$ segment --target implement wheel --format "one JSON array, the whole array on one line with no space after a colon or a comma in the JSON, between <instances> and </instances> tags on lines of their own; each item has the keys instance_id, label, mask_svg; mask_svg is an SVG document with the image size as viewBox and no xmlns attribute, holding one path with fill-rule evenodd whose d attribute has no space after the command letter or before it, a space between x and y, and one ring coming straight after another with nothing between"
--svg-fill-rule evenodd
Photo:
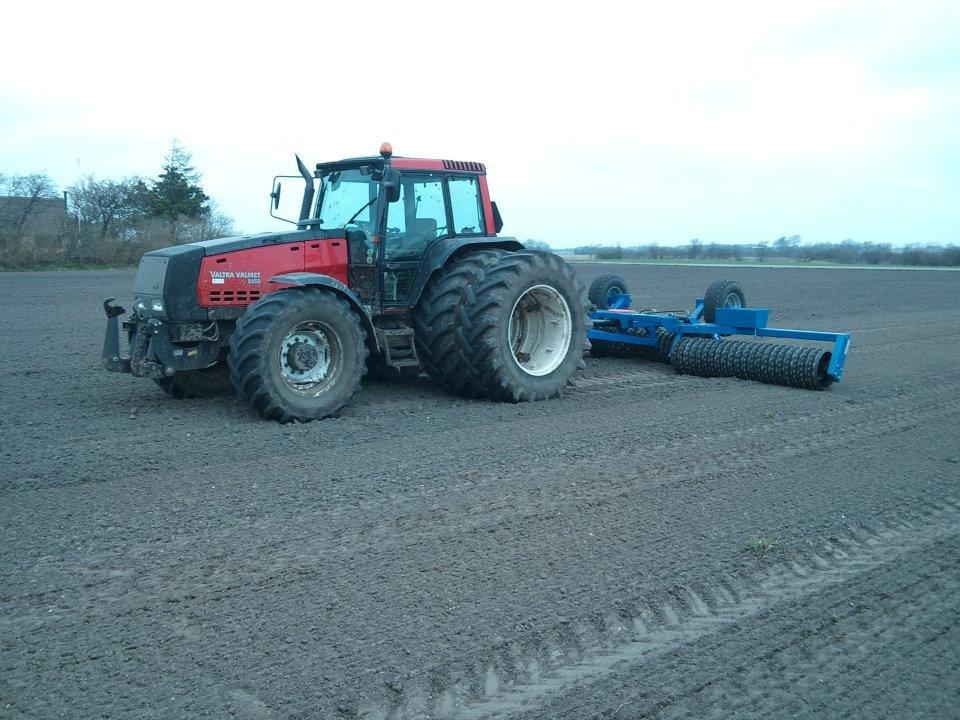
<instances>
[{"instance_id":1,"label":"implement wheel","mask_svg":"<svg viewBox=\"0 0 960 720\"><path fill-rule=\"evenodd\" d=\"M471 394L506 401L540 400L558 396L571 381L578 368L583 366L583 355L588 346L586 339L587 316L581 289L571 268L558 256L549 252L526 250L505 255L489 263L471 286L465 288L463 300L458 309L456 335L458 350L464 360L463 367L470 382Z\"/></svg>"},{"instance_id":2,"label":"implement wheel","mask_svg":"<svg viewBox=\"0 0 960 720\"><path fill-rule=\"evenodd\" d=\"M600 310L608 310L616 296L628 293L626 281L621 277L614 274L605 274L594 279L589 286L588 295L589 301Z\"/></svg>"},{"instance_id":3,"label":"implement wheel","mask_svg":"<svg viewBox=\"0 0 960 720\"><path fill-rule=\"evenodd\" d=\"M704 296L704 303L703 320L708 323L714 323L716 308L738 308L746 306L745 296L741 284L730 278L714 282L708 288Z\"/></svg>"},{"instance_id":4,"label":"implement wheel","mask_svg":"<svg viewBox=\"0 0 960 720\"><path fill-rule=\"evenodd\" d=\"M361 320L346 301L329 290L308 287L274 292L248 307L241 317L231 338L228 359L233 384L239 394L261 416L284 423L295 421L304 422L328 417L339 411L350 399L359 386L368 352Z\"/></svg>"}]
</instances>

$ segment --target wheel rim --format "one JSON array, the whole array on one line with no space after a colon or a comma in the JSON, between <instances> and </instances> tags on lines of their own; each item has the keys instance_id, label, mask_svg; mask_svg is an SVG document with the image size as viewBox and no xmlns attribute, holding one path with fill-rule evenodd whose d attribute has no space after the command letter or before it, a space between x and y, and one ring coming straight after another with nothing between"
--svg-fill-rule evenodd
<instances>
[{"instance_id":1,"label":"wheel rim","mask_svg":"<svg viewBox=\"0 0 960 720\"><path fill-rule=\"evenodd\" d=\"M307 321L298 324L289 330L282 340L278 356L281 377L289 388L301 395L309 397L315 397L325 392L334 383L342 365L342 353L339 338L333 328L323 322Z\"/></svg>"},{"instance_id":2,"label":"wheel rim","mask_svg":"<svg viewBox=\"0 0 960 720\"><path fill-rule=\"evenodd\" d=\"M740 298L737 293L731 293L726 296L723 307L728 308L738 308L742 307Z\"/></svg>"},{"instance_id":3,"label":"wheel rim","mask_svg":"<svg viewBox=\"0 0 960 720\"><path fill-rule=\"evenodd\" d=\"M606 297L606 302L608 306L620 295L625 294L622 288L618 286L612 286L607 290Z\"/></svg>"},{"instance_id":4,"label":"wheel rim","mask_svg":"<svg viewBox=\"0 0 960 720\"><path fill-rule=\"evenodd\" d=\"M572 334L572 317L567 302L555 288L547 285L538 285L530 288L519 297L512 310L508 327L508 335L514 360L525 373L535 376L547 375L556 369L566 357Z\"/></svg>"}]
</instances>

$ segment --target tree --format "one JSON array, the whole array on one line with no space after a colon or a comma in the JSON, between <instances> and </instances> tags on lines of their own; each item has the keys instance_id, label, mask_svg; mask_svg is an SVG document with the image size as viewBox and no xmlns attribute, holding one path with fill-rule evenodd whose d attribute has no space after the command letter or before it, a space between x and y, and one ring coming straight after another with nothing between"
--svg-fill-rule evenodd
<instances>
[{"instance_id":1,"label":"tree","mask_svg":"<svg viewBox=\"0 0 960 720\"><path fill-rule=\"evenodd\" d=\"M538 240L529 239L523 242L523 244L527 249L546 250L550 250L549 244L542 240Z\"/></svg>"},{"instance_id":2,"label":"tree","mask_svg":"<svg viewBox=\"0 0 960 720\"><path fill-rule=\"evenodd\" d=\"M763 241L758 244L755 249L755 252L757 260L762 263L764 262L769 250L768 243L767 241Z\"/></svg>"},{"instance_id":3,"label":"tree","mask_svg":"<svg viewBox=\"0 0 960 720\"><path fill-rule=\"evenodd\" d=\"M688 254L689 258L694 259L699 257L702 251L702 241L695 238L690 240L688 250Z\"/></svg>"},{"instance_id":4,"label":"tree","mask_svg":"<svg viewBox=\"0 0 960 720\"><path fill-rule=\"evenodd\" d=\"M97 180L91 175L77 182L67 190L71 212L78 220L81 226L92 227L97 238L101 240L118 235L121 230L143 213L142 204L138 195L138 187L144 183L138 178L125 178L121 180Z\"/></svg>"},{"instance_id":5,"label":"tree","mask_svg":"<svg viewBox=\"0 0 960 720\"><path fill-rule=\"evenodd\" d=\"M18 242L23 238L24 228L42 212L42 198L50 198L57 197L57 189L54 183L46 174L35 173L27 175L0 175L0 195L5 196L0 199L0 232L13 237Z\"/></svg>"},{"instance_id":6,"label":"tree","mask_svg":"<svg viewBox=\"0 0 960 720\"><path fill-rule=\"evenodd\" d=\"M211 211L206 203L209 199L200 185L200 175L191 165L192 156L178 142L174 140L160 176L148 186L141 181L136 187L136 191L151 215L162 218L174 223L181 218L197 219Z\"/></svg>"},{"instance_id":7,"label":"tree","mask_svg":"<svg viewBox=\"0 0 960 720\"><path fill-rule=\"evenodd\" d=\"M780 236L774 243L774 248L782 254L786 254L790 250L799 246L801 242L801 237L798 235L793 235L791 236Z\"/></svg>"}]
</instances>

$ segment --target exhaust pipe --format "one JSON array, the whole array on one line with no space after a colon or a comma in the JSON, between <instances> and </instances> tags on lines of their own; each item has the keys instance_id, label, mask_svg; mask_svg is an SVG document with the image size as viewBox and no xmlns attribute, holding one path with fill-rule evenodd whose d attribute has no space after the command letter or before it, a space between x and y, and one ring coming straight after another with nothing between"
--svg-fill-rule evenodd
<instances>
[{"instance_id":1,"label":"exhaust pipe","mask_svg":"<svg viewBox=\"0 0 960 720\"><path fill-rule=\"evenodd\" d=\"M313 200L315 191L314 184L314 178L299 156L295 155L297 165L300 173L304 178L306 185L299 218L301 222L307 219L309 215Z\"/></svg>"}]
</instances>

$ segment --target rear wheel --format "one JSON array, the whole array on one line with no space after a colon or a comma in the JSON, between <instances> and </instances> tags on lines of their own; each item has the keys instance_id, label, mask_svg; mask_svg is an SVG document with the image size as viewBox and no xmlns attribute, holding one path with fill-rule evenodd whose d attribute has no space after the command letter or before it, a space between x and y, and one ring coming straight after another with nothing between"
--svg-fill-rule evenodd
<instances>
[{"instance_id":1,"label":"rear wheel","mask_svg":"<svg viewBox=\"0 0 960 720\"><path fill-rule=\"evenodd\" d=\"M465 288L463 301L457 309L457 346L474 394L506 401L539 400L557 396L569 384L578 368L583 366L583 354L588 347L585 334L587 318L581 290L570 267L557 255L547 252L527 250L506 255L490 263L472 286Z\"/></svg>"},{"instance_id":2,"label":"rear wheel","mask_svg":"<svg viewBox=\"0 0 960 720\"><path fill-rule=\"evenodd\" d=\"M350 399L359 386L368 351L360 318L345 300L330 291L318 288L304 288L274 292L249 307L239 321L230 341L228 360L232 382L238 393L261 416L281 422L308 421L328 417L339 411Z\"/></svg>"},{"instance_id":3,"label":"rear wheel","mask_svg":"<svg viewBox=\"0 0 960 720\"><path fill-rule=\"evenodd\" d=\"M622 277L612 274L606 274L596 278L591 282L588 292L588 298L590 302L600 310L604 310L609 309L616 296L628 293L626 281Z\"/></svg>"},{"instance_id":4,"label":"rear wheel","mask_svg":"<svg viewBox=\"0 0 960 720\"><path fill-rule=\"evenodd\" d=\"M415 341L422 368L446 390L453 393L468 396L477 395L465 365L465 359L458 349L455 324L457 319L457 310L465 295L465 290L474 284L487 266L507 255L507 251L499 249L486 249L472 252L450 262L426 287L414 311Z\"/></svg>"},{"instance_id":5,"label":"rear wheel","mask_svg":"<svg viewBox=\"0 0 960 720\"><path fill-rule=\"evenodd\" d=\"M741 284L730 278L714 282L708 288L704 296L704 305L703 318L705 322L711 323L715 322L715 311L719 308L738 308L746 306L745 296Z\"/></svg>"},{"instance_id":6,"label":"rear wheel","mask_svg":"<svg viewBox=\"0 0 960 720\"><path fill-rule=\"evenodd\" d=\"M233 392L233 386L230 380L229 370L226 364L221 361L211 367L195 370L177 372L173 376L161 378L154 382L169 395L178 399L191 398L202 398L220 396Z\"/></svg>"}]
</instances>

